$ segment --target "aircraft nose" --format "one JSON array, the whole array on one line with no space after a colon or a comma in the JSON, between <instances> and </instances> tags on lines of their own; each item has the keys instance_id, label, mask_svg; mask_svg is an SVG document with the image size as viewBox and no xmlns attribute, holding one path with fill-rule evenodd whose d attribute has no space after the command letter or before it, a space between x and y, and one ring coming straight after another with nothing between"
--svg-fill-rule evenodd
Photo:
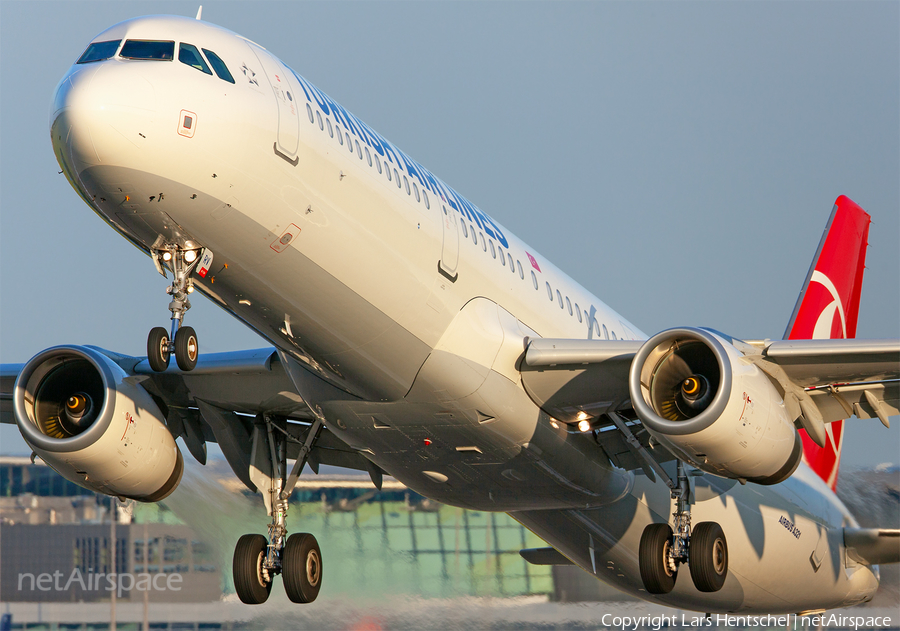
<instances>
[{"instance_id":1,"label":"aircraft nose","mask_svg":"<svg viewBox=\"0 0 900 631\"><path fill-rule=\"evenodd\" d=\"M70 175L77 178L79 173L88 167L100 164L120 164L142 150L156 109L156 100L153 85L145 78L121 62L105 62L81 67L77 66L58 83L53 101L51 117L51 135L56 153L64 170L71 170Z\"/></svg>"}]
</instances>

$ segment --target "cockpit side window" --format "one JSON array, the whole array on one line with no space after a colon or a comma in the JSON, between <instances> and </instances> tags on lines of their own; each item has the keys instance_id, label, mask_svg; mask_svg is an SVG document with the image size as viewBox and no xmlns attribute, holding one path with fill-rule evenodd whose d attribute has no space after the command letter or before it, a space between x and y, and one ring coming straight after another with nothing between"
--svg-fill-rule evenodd
<instances>
[{"instance_id":1,"label":"cockpit side window","mask_svg":"<svg viewBox=\"0 0 900 631\"><path fill-rule=\"evenodd\" d=\"M82 64L105 60L110 58L115 55L117 49L122 39L102 42L95 42L90 44L76 63Z\"/></svg>"},{"instance_id":2,"label":"cockpit side window","mask_svg":"<svg viewBox=\"0 0 900 631\"><path fill-rule=\"evenodd\" d=\"M199 70L209 75L213 75L211 71L196 47L190 44L184 43L179 44L179 51L178 58L180 62Z\"/></svg>"},{"instance_id":3,"label":"cockpit side window","mask_svg":"<svg viewBox=\"0 0 900 631\"><path fill-rule=\"evenodd\" d=\"M161 60L170 61L174 59L174 51L175 41L132 40L127 40L123 46L119 56L124 58L136 60Z\"/></svg>"},{"instance_id":4,"label":"cockpit side window","mask_svg":"<svg viewBox=\"0 0 900 631\"><path fill-rule=\"evenodd\" d=\"M228 82L234 84L235 82L225 63L213 52L207 49L202 49L213 68L216 74L219 78Z\"/></svg>"}]
</instances>

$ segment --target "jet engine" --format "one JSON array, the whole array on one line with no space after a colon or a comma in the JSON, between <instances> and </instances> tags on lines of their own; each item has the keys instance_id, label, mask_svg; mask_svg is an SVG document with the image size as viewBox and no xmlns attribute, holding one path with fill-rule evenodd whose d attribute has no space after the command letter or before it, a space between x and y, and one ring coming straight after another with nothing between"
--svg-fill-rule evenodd
<instances>
[{"instance_id":1,"label":"jet engine","mask_svg":"<svg viewBox=\"0 0 900 631\"><path fill-rule=\"evenodd\" d=\"M17 425L26 442L43 461L67 479L93 491L148 502L158 501L169 495L179 484L183 470L183 460L175 441L163 421L163 415L149 394L133 381L124 370L105 355L90 347L58 346L41 352L29 361L18 376L14 391L14 408Z\"/></svg>"},{"instance_id":2,"label":"jet engine","mask_svg":"<svg viewBox=\"0 0 900 631\"><path fill-rule=\"evenodd\" d=\"M632 404L638 416L651 435L680 458L706 471L723 477L743 479L761 484L776 484L788 478L798 466L802 456L802 441L784 405L782 396L765 374L728 340L706 329L678 328L661 332L647 341L634 357L629 373L629 388Z\"/></svg>"}]
</instances>

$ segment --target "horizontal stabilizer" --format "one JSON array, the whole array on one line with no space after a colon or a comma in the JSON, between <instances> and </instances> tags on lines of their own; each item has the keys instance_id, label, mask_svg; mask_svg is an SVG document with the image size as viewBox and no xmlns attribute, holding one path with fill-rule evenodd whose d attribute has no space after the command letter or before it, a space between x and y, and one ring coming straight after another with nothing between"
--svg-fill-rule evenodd
<instances>
[{"instance_id":1,"label":"horizontal stabilizer","mask_svg":"<svg viewBox=\"0 0 900 631\"><path fill-rule=\"evenodd\" d=\"M573 565L573 562L564 556L557 550L551 547L545 547L543 548L533 548L520 550L520 555L529 563L533 565Z\"/></svg>"},{"instance_id":2,"label":"horizontal stabilizer","mask_svg":"<svg viewBox=\"0 0 900 631\"><path fill-rule=\"evenodd\" d=\"M844 543L849 557L859 562L872 565L900 562L900 529L854 528L844 528Z\"/></svg>"}]
</instances>

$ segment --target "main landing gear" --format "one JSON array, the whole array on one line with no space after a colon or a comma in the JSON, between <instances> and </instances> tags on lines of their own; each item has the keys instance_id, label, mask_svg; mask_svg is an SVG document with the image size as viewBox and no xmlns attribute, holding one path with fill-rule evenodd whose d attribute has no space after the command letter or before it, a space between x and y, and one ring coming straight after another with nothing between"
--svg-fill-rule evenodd
<instances>
[{"instance_id":1,"label":"main landing gear","mask_svg":"<svg viewBox=\"0 0 900 631\"><path fill-rule=\"evenodd\" d=\"M727 576L728 562L727 542L721 526L715 522L700 522L691 530L690 501L690 487L682 461L677 462L677 485L670 485L672 498L676 501L676 509L673 514L675 529L666 524L653 523L647 526L642 534L639 551L639 563L641 576L645 589L652 594L667 594L674 588L680 563L688 563L692 580L696 588L702 592L715 592L721 589Z\"/></svg>"},{"instance_id":2,"label":"main landing gear","mask_svg":"<svg viewBox=\"0 0 900 631\"><path fill-rule=\"evenodd\" d=\"M268 538L258 534L245 534L239 540L235 549L232 566L235 589L241 601L247 604L261 604L268 599L275 575L282 574L284 590L291 601L297 603L311 603L316 599L321 587L323 571L322 555L316 538L310 533L297 533L287 536L286 520L289 497L323 424L321 418L315 419L302 446L289 476L286 475L288 435L284 421L267 415L257 419L253 432L250 473L251 479L262 494L271 521L268 527Z\"/></svg>"},{"instance_id":3,"label":"main landing gear","mask_svg":"<svg viewBox=\"0 0 900 631\"><path fill-rule=\"evenodd\" d=\"M158 271L166 277L164 264L169 264L174 276L171 286L166 289L172 298L168 307L171 312L171 332L162 327L156 327L151 330L148 337L147 348L148 363L155 372L164 372L169 364L170 356L173 352L178 366L183 371L193 370L197 363L199 352L197 334L191 327L182 325L184 315L191 306L188 296L194 289L190 274L201 259L201 252L197 249L184 249L174 245L165 245L153 249L152 254Z\"/></svg>"}]
</instances>

